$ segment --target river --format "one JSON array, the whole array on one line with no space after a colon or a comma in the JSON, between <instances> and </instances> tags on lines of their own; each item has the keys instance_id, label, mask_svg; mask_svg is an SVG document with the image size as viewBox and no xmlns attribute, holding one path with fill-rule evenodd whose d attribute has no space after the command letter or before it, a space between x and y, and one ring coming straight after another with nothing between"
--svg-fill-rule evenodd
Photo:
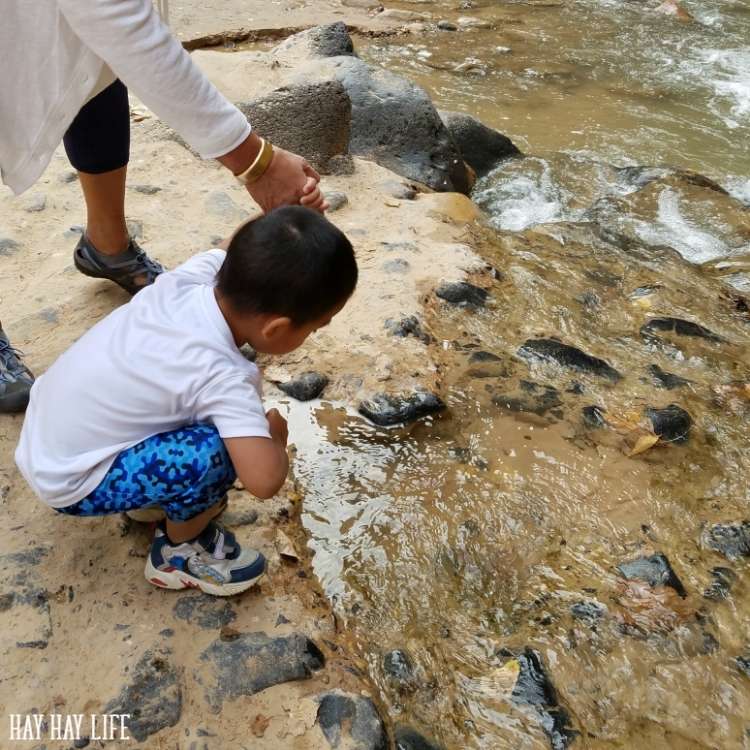
<instances>
[{"instance_id":1,"label":"river","mask_svg":"<svg viewBox=\"0 0 750 750\"><path fill-rule=\"evenodd\" d=\"M393 721L414 724L448 750L560 748L750 748L750 666L750 572L746 563L728 559L712 548L712 525L747 519L750 403L747 305L738 293L750 290L750 4L737 0L684 0L685 19L649 1L586 0L453 3L395 3L455 23L467 15L481 22L472 30L360 40L357 50L364 58L412 77L427 89L441 108L471 113L510 136L528 157L507 162L478 182L473 198L488 212L487 226L477 231L476 244L498 271L486 308L470 311L431 307L425 322L439 353L448 415L403 430L377 430L337 404L289 405L297 452L294 471L306 492L303 520L311 540L316 572L367 665ZM608 363L622 378L577 369L530 355L523 342L539 338L562 341ZM646 409L684 408L693 420L691 430L656 440L656 424ZM686 320L704 327L684 330L664 318ZM644 582L644 570L662 578Z\"/></svg>"}]
</instances>

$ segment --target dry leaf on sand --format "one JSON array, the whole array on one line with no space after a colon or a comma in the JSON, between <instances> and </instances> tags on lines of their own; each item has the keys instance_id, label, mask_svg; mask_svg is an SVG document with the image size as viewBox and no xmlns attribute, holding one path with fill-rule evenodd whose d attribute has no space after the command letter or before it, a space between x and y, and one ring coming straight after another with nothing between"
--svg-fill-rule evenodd
<instances>
[{"instance_id":1,"label":"dry leaf on sand","mask_svg":"<svg viewBox=\"0 0 750 750\"><path fill-rule=\"evenodd\" d=\"M653 433L644 433L638 437L633 447L628 454L629 458L645 452L654 446L659 442L659 436Z\"/></svg>"},{"instance_id":2,"label":"dry leaf on sand","mask_svg":"<svg viewBox=\"0 0 750 750\"><path fill-rule=\"evenodd\" d=\"M251 725L251 730L254 736L261 739L264 735L270 723L270 718L261 714L257 714Z\"/></svg>"}]
</instances>

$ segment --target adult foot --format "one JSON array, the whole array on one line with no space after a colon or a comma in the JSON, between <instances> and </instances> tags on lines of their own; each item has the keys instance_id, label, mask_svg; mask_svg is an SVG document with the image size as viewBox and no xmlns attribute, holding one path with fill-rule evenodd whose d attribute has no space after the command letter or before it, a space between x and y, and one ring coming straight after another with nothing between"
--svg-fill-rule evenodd
<instances>
[{"instance_id":1,"label":"adult foot","mask_svg":"<svg viewBox=\"0 0 750 750\"><path fill-rule=\"evenodd\" d=\"M84 233L78 243L74 251L74 263L77 269L85 275L95 278L104 278L113 281L132 295L154 282L157 276L163 272L164 268L145 253L133 239L130 240L128 247L125 251L116 255L106 255L99 252Z\"/></svg>"},{"instance_id":2,"label":"adult foot","mask_svg":"<svg viewBox=\"0 0 750 750\"><path fill-rule=\"evenodd\" d=\"M205 593L217 596L231 596L252 587L265 573L266 561L263 555L249 548L241 548L233 535L218 524L212 521L196 539L176 544L170 541L163 528L157 528L145 569L145 578L158 587L173 589L198 588Z\"/></svg>"},{"instance_id":3,"label":"adult foot","mask_svg":"<svg viewBox=\"0 0 750 750\"><path fill-rule=\"evenodd\" d=\"M0 327L0 413L19 413L25 411L28 404L30 391L34 381L34 376L21 360L21 353L13 348L4 331Z\"/></svg>"}]
</instances>

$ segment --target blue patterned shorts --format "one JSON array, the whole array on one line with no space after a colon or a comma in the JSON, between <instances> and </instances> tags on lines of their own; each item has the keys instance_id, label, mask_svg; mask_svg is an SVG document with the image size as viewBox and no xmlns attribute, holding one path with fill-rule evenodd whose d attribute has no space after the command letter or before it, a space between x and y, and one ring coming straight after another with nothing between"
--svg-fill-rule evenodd
<instances>
[{"instance_id":1,"label":"blue patterned shorts","mask_svg":"<svg viewBox=\"0 0 750 750\"><path fill-rule=\"evenodd\" d=\"M71 506L57 509L62 513L78 516L96 516L122 512L152 506L160 506L171 521L186 521L219 502L236 479L236 474L223 441L213 425L199 424L155 435L119 454L99 486L86 497Z\"/></svg>"}]
</instances>

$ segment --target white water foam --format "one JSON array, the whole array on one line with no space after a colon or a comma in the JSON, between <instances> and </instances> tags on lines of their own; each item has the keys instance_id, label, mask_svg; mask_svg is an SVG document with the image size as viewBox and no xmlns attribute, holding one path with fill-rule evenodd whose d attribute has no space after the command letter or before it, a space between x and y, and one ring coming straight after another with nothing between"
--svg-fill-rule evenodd
<instances>
[{"instance_id":1,"label":"white water foam","mask_svg":"<svg viewBox=\"0 0 750 750\"><path fill-rule=\"evenodd\" d=\"M714 99L711 106L714 113L721 117L729 129L750 125L750 47L730 49L716 49L698 50L697 55L701 75L714 92Z\"/></svg>"}]
</instances>

